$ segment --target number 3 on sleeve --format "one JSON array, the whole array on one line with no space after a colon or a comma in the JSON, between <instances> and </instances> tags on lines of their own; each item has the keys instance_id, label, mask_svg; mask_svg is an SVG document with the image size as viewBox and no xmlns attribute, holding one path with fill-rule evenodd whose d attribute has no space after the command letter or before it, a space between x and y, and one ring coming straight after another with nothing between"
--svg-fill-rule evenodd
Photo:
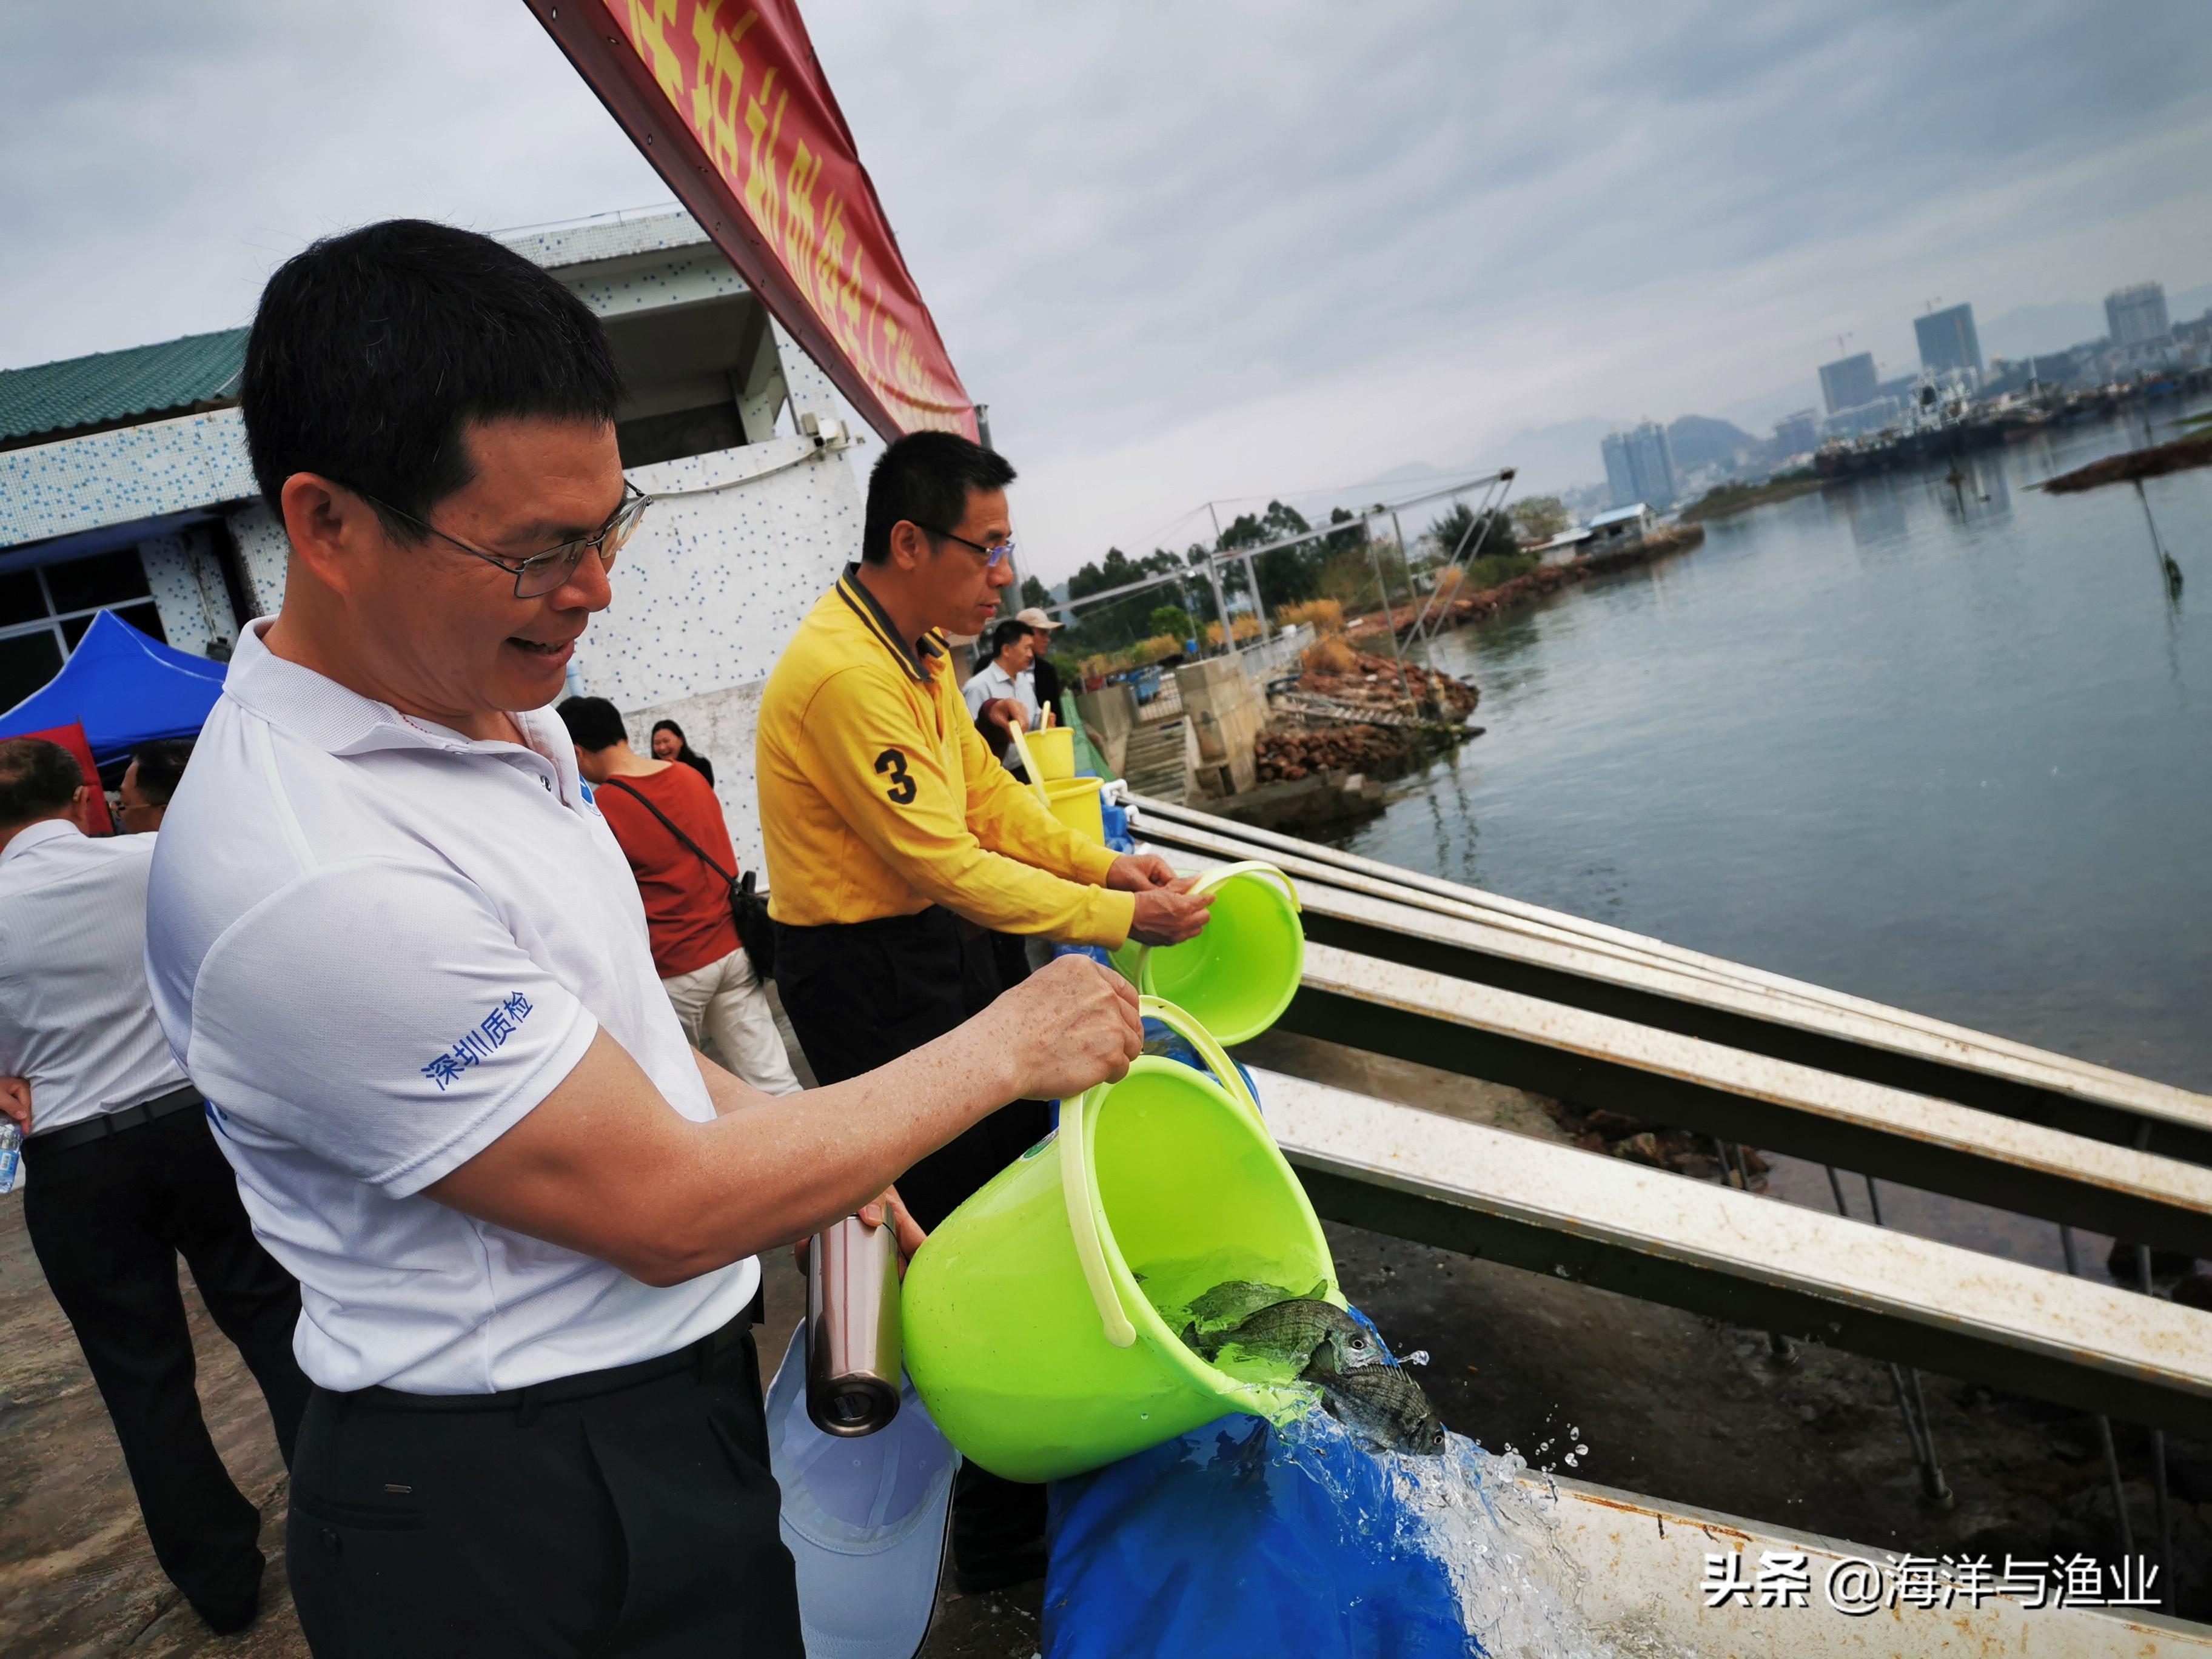
<instances>
[{"instance_id":1,"label":"number 3 on sleeve","mask_svg":"<svg viewBox=\"0 0 2212 1659\"><path fill-rule=\"evenodd\" d=\"M899 749L889 748L878 754L873 763L874 771L879 775L889 774L888 795L893 804L902 805L911 803L916 796L916 782L908 770L906 757Z\"/></svg>"}]
</instances>

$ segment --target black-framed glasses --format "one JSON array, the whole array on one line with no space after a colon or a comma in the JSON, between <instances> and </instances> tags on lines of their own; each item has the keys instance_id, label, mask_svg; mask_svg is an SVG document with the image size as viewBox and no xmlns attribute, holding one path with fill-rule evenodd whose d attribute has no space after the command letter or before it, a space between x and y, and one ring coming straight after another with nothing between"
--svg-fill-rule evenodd
<instances>
[{"instance_id":1,"label":"black-framed glasses","mask_svg":"<svg viewBox=\"0 0 2212 1659\"><path fill-rule=\"evenodd\" d=\"M975 543L954 532L921 526L932 535L955 541L986 556L986 568L994 568L1012 557L1015 550L1015 543L1011 536L1001 541L988 546Z\"/></svg>"},{"instance_id":2,"label":"black-framed glasses","mask_svg":"<svg viewBox=\"0 0 2212 1659\"><path fill-rule=\"evenodd\" d=\"M520 560L508 560L487 552L362 490L353 491L378 509L515 576L514 597L519 599L536 598L555 591L569 579L586 551L597 551L604 570L611 568L617 554L634 532L653 498L625 479L623 500L599 531Z\"/></svg>"}]
</instances>

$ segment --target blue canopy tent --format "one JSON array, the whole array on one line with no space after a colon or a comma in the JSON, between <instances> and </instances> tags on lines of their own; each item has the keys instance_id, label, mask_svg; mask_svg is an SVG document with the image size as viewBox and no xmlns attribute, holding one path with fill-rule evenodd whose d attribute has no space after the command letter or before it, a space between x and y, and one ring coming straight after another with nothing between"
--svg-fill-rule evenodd
<instances>
[{"instance_id":1,"label":"blue canopy tent","mask_svg":"<svg viewBox=\"0 0 2212 1659\"><path fill-rule=\"evenodd\" d=\"M137 745L156 738L197 736L221 693L226 666L173 648L153 639L111 613L96 614L77 647L52 682L0 716L0 737L81 723L99 765L121 759Z\"/></svg>"}]
</instances>

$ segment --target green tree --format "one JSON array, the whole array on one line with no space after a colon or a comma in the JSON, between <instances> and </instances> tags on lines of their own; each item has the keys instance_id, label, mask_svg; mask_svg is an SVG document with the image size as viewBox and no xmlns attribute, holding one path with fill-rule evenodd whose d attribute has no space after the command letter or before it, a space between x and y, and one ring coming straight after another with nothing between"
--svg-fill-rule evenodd
<instances>
[{"instance_id":1,"label":"green tree","mask_svg":"<svg viewBox=\"0 0 2212 1659\"><path fill-rule=\"evenodd\" d=\"M1320 591L1319 576L1329 552L1323 538L1316 538L1260 554L1254 561L1265 607L1271 608L1314 597ZM1279 501L1271 501L1264 513L1240 514L1220 535L1218 546L1222 552L1266 546L1307 533L1312 526L1293 508ZM1224 587L1243 594L1245 589L1241 564L1224 568Z\"/></svg>"},{"instance_id":2,"label":"green tree","mask_svg":"<svg viewBox=\"0 0 2212 1659\"><path fill-rule=\"evenodd\" d=\"M1547 540L1566 531L1572 519L1561 499L1555 495L1526 498L1512 507L1510 516L1521 543L1527 544Z\"/></svg>"},{"instance_id":3,"label":"green tree","mask_svg":"<svg viewBox=\"0 0 2212 1659\"><path fill-rule=\"evenodd\" d=\"M1085 646L1094 649L1112 649L1146 635L1152 610L1182 597L1180 588L1192 585L1163 582L1124 594L1078 611ZM1185 561L1164 549L1135 560L1118 548L1109 548L1102 561L1086 563L1068 581L1068 597L1073 601L1139 581L1146 576L1184 574Z\"/></svg>"},{"instance_id":4,"label":"green tree","mask_svg":"<svg viewBox=\"0 0 2212 1659\"><path fill-rule=\"evenodd\" d=\"M1037 577L1032 575L1024 578L1021 586L1021 600L1023 608L1032 607L1044 609L1051 605L1051 594Z\"/></svg>"},{"instance_id":5,"label":"green tree","mask_svg":"<svg viewBox=\"0 0 2212 1659\"><path fill-rule=\"evenodd\" d=\"M1189 612L1179 605L1168 605L1154 607L1148 619L1148 631L1153 635L1168 635L1180 641L1194 636L1195 629Z\"/></svg>"},{"instance_id":6,"label":"green tree","mask_svg":"<svg viewBox=\"0 0 2212 1659\"><path fill-rule=\"evenodd\" d=\"M1494 515L1486 530L1478 525L1476 514L1463 502L1455 502L1451 510L1431 522L1426 532L1435 545L1434 557L1440 562L1456 558L1462 562L1470 556L1486 558L1511 556L1518 552L1518 544L1510 519L1504 515Z\"/></svg>"},{"instance_id":7,"label":"green tree","mask_svg":"<svg viewBox=\"0 0 2212 1659\"><path fill-rule=\"evenodd\" d=\"M1350 527L1333 532L1326 538L1324 546L1328 556L1364 553L1368 539L1366 521L1340 507L1332 510L1328 522L1333 525L1343 525Z\"/></svg>"}]
</instances>

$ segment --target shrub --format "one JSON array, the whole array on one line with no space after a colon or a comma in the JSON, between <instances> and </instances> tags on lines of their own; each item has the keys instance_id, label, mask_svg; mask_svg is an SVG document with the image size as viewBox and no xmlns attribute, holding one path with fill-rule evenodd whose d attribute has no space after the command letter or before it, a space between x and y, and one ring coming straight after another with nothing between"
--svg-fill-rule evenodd
<instances>
[{"instance_id":1,"label":"shrub","mask_svg":"<svg viewBox=\"0 0 2212 1659\"><path fill-rule=\"evenodd\" d=\"M1147 624L1153 635L1169 635L1179 640L1187 640L1194 637L1194 625L1188 611L1182 607L1174 605L1161 605L1151 611Z\"/></svg>"},{"instance_id":2,"label":"shrub","mask_svg":"<svg viewBox=\"0 0 2212 1659\"><path fill-rule=\"evenodd\" d=\"M1129 665L1144 666L1183 652L1185 640L1166 634L1162 634L1136 642L1128 651Z\"/></svg>"},{"instance_id":3,"label":"shrub","mask_svg":"<svg viewBox=\"0 0 2212 1659\"><path fill-rule=\"evenodd\" d=\"M1358 665L1358 654L1339 632L1324 636L1301 653L1302 666L1308 672L1320 674L1340 674L1352 672Z\"/></svg>"},{"instance_id":4,"label":"shrub","mask_svg":"<svg viewBox=\"0 0 2212 1659\"><path fill-rule=\"evenodd\" d=\"M1535 568L1540 562L1538 555L1516 553L1495 556L1486 556L1470 562L1467 568L1468 591L1477 592L1498 586Z\"/></svg>"},{"instance_id":5,"label":"shrub","mask_svg":"<svg viewBox=\"0 0 2212 1659\"><path fill-rule=\"evenodd\" d=\"M1318 635L1341 633L1343 627L1343 604L1338 599L1322 597L1279 607L1275 613L1275 620L1279 627L1286 629L1310 623Z\"/></svg>"}]
</instances>

